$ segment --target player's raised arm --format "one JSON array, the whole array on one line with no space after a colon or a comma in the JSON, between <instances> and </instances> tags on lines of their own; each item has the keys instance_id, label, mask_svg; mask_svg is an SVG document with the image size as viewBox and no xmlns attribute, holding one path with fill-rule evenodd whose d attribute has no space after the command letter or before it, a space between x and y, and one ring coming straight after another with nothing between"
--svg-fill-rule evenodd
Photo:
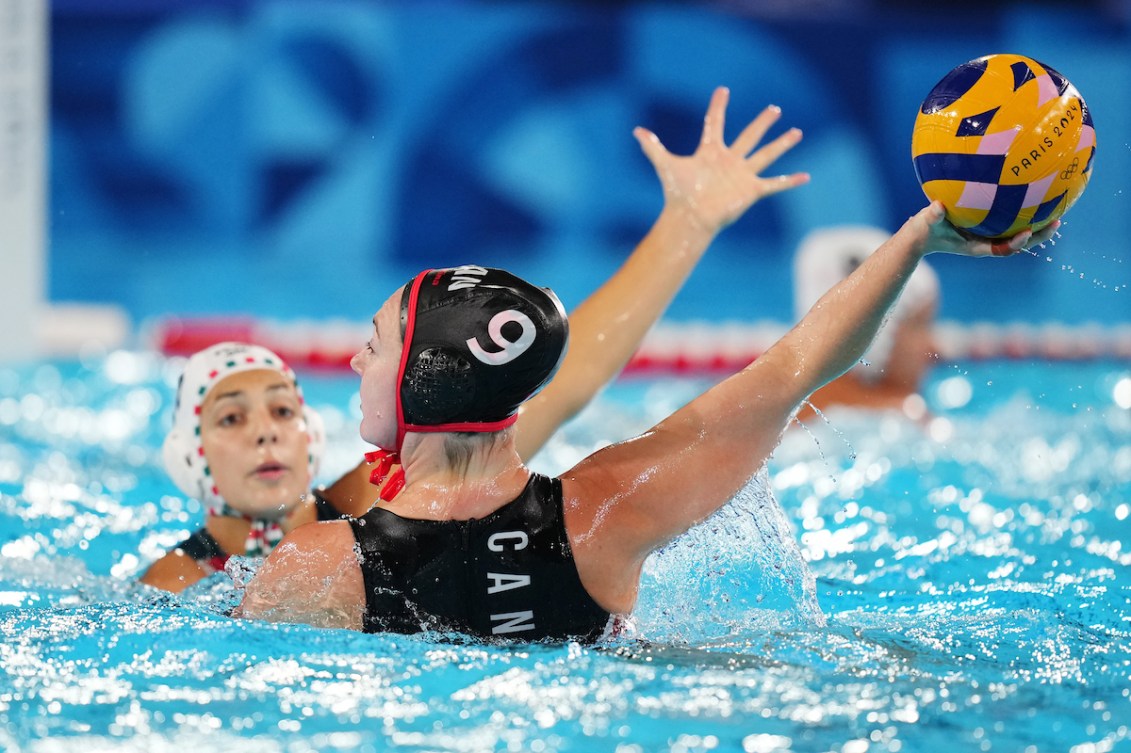
<instances>
[{"instance_id":1,"label":"player's raised arm","mask_svg":"<svg viewBox=\"0 0 1131 753\"><path fill-rule=\"evenodd\" d=\"M763 466L800 403L812 392L849 369L868 347L887 311L921 258L928 252L947 252L974 256L1007 255L1051 237L1056 224L1034 237L1028 230L1001 244L963 238L943 218L943 206L936 201L913 217L851 275L828 292L797 325L751 365L694 400L642 436L592 455L563 476L570 533L593 596L604 603L618 604L616 595L599 594L602 582L615 582L614 590L635 583L635 579L605 578L600 573L637 572L649 553L702 520L728 501Z\"/></svg>"},{"instance_id":2,"label":"player's raised arm","mask_svg":"<svg viewBox=\"0 0 1131 753\"><path fill-rule=\"evenodd\" d=\"M563 365L551 383L524 406L518 424L517 446L522 457L531 458L557 428L583 408L608 381L619 373L691 273L716 235L762 198L799 186L808 181L807 173L767 176L762 174L801 140L801 132L793 127L763 145L763 139L780 118L780 108L767 106L728 146L723 132L730 91L720 86L712 95L698 146L690 156L671 154L654 133L638 126L633 132L661 182L665 205L655 223L621 268L570 315L571 340Z\"/></svg>"}]
</instances>

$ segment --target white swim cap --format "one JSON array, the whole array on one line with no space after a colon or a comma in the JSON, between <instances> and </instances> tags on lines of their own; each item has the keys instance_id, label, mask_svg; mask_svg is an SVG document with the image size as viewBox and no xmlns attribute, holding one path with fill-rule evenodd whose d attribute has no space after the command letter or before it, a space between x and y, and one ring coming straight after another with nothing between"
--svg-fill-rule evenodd
<instances>
[{"instance_id":1,"label":"white swim cap","mask_svg":"<svg viewBox=\"0 0 1131 753\"><path fill-rule=\"evenodd\" d=\"M891 237L891 233L875 227L846 225L817 229L804 236L794 260L794 293L795 315L798 320L831 288L845 278L881 245ZM861 376L876 378L891 356L893 329L889 324L903 319L925 303L938 301L940 293L938 277L925 260L918 264L862 360L879 368L859 370Z\"/></svg>"},{"instance_id":2,"label":"white swim cap","mask_svg":"<svg viewBox=\"0 0 1131 753\"><path fill-rule=\"evenodd\" d=\"M200 409L210 390L224 378L237 373L254 370L269 370L278 372L293 383L301 404L309 438L309 460L311 478L317 473L325 447L324 423L318 413L305 404L294 373L278 355L263 347L235 342L224 342L199 351L189 358L178 385L171 429L163 444L163 457L167 472L182 492L201 501L211 514L220 514L225 504L213 482L201 443L200 428Z\"/></svg>"}]
</instances>

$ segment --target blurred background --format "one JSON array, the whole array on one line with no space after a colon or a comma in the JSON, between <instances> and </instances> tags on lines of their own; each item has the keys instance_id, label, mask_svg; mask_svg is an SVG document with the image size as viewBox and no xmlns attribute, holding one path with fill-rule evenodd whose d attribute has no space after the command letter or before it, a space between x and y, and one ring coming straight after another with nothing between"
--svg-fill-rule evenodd
<instances>
[{"instance_id":1,"label":"blurred background","mask_svg":"<svg viewBox=\"0 0 1131 753\"><path fill-rule=\"evenodd\" d=\"M470 262L504 266L552 286L571 308L620 264L661 208L660 186L630 132L639 123L655 131L673 152L693 149L711 90L722 83L732 89L728 136L770 102L807 135L777 171L808 170L810 186L761 203L720 238L666 316L672 321L791 320L790 258L802 235L817 226L852 222L894 228L924 204L909 157L911 128L921 99L952 66L995 51L1027 54L1057 69L1076 85L1092 110L1099 143L1093 178L1054 248L1002 264L935 258L943 286L942 319L960 323L1013 322L1115 325L1130 320L1126 232L1131 165L1131 32L1126 2L921 3L856 0L601 3L354 0L200 0L154 3L148 0L8 0L0 11L10 95L19 36L41 11L46 35L43 262L28 278L54 309L73 303L116 312L133 333L167 316L366 321L388 293L420 268ZM0 276L12 280L32 246L0 228ZM18 162L20 126L9 95L1 161Z\"/></svg>"}]
</instances>

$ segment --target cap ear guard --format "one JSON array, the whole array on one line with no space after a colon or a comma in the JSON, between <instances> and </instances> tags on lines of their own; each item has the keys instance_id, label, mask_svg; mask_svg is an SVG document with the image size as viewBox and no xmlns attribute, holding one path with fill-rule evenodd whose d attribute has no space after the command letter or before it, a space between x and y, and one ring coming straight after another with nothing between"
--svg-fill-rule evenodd
<instances>
[{"instance_id":1,"label":"cap ear guard","mask_svg":"<svg viewBox=\"0 0 1131 753\"><path fill-rule=\"evenodd\" d=\"M448 416L462 413L468 405L475 403L477 391L471 362L459 352L447 348L433 347L421 351L406 367L403 379L405 390L402 400L406 414L416 416Z\"/></svg>"}]
</instances>

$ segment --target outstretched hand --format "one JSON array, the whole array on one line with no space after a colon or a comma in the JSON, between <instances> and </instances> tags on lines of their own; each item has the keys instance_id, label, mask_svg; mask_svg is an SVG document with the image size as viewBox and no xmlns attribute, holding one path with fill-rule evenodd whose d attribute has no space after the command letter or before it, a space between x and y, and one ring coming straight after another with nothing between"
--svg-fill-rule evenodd
<instances>
[{"instance_id":1,"label":"outstretched hand","mask_svg":"<svg viewBox=\"0 0 1131 753\"><path fill-rule=\"evenodd\" d=\"M909 225L921 224L920 231L925 233L924 253L950 253L974 257L995 256L1010 256L1035 246L1039 246L1053 238L1061 225L1058 219L1036 232L1026 229L1007 239L995 241L965 234L945 219L945 208L941 202L934 201L910 219Z\"/></svg>"},{"instance_id":2,"label":"outstretched hand","mask_svg":"<svg viewBox=\"0 0 1131 753\"><path fill-rule=\"evenodd\" d=\"M706 115L699 145L691 156L672 155L651 131L638 126L633 132L661 180L667 207L684 207L702 228L714 233L735 221L760 198L800 186L810 180L807 173L762 177L761 173L801 140L801 131L794 127L763 146L758 146L772 125L780 118L781 110L775 106L768 107L746 126L729 147L724 142L725 113L729 97L729 89L720 86L713 93Z\"/></svg>"}]
</instances>

